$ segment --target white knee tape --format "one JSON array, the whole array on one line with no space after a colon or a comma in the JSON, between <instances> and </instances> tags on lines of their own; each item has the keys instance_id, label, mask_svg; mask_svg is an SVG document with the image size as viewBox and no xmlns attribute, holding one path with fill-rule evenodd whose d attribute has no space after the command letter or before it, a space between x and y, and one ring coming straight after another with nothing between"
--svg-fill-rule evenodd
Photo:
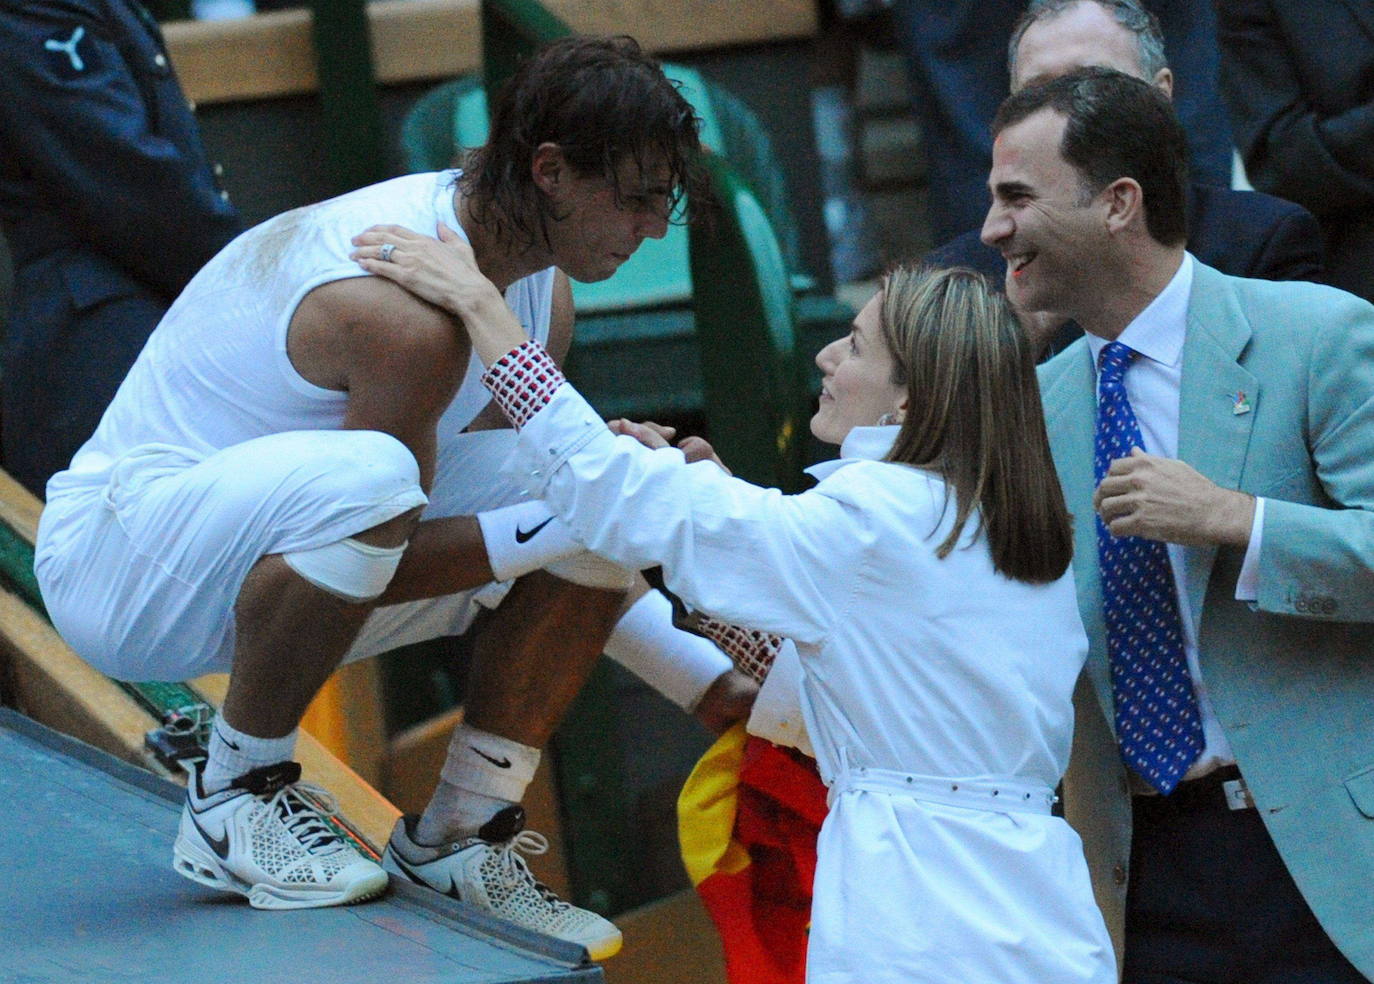
<instances>
[{"instance_id":1,"label":"white knee tape","mask_svg":"<svg viewBox=\"0 0 1374 984\"><path fill-rule=\"evenodd\" d=\"M281 554L283 560L300 576L318 588L347 601L360 602L373 600L383 593L394 576L407 543L394 547L376 547L348 537L340 541L314 549Z\"/></svg>"},{"instance_id":2,"label":"white knee tape","mask_svg":"<svg viewBox=\"0 0 1374 984\"><path fill-rule=\"evenodd\" d=\"M544 570L564 580L586 587L622 591L628 590L634 580L634 573L615 563L589 551L579 553L545 565Z\"/></svg>"}]
</instances>

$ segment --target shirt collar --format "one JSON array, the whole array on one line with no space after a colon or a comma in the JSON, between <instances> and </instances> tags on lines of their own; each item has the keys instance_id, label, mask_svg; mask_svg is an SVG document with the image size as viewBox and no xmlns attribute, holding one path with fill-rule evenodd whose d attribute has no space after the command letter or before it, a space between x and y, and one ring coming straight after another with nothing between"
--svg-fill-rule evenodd
<instances>
[{"instance_id":1,"label":"shirt collar","mask_svg":"<svg viewBox=\"0 0 1374 984\"><path fill-rule=\"evenodd\" d=\"M1186 327L1186 318L1194 271L1193 258L1186 251L1179 268L1164 289L1133 319L1116 339L1144 357L1168 366L1177 366L1181 359ZM1094 367L1098 365L1102 349L1109 341L1088 332L1087 339L1092 354Z\"/></svg>"},{"instance_id":2,"label":"shirt collar","mask_svg":"<svg viewBox=\"0 0 1374 984\"><path fill-rule=\"evenodd\" d=\"M852 428L841 445L840 458L821 462L804 470L819 482L840 468L861 460L881 460L890 452L900 430L900 425L862 426Z\"/></svg>"}]
</instances>

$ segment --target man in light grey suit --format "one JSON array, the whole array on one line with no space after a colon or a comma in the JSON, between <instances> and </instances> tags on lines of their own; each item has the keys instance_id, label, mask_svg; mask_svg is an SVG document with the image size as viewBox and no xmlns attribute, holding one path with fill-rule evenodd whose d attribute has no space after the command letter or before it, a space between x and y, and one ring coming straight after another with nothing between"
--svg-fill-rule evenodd
<instances>
[{"instance_id":1,"label":"man in light grey suit","mask_svg":"<svg viewBox=\"0 0 1374 984\"><path fill-rule=\"evenodd\" d=\"M1123 976L1127 984L1357 982L1374 973L1374 307L1342 291L1310 285L1225 277L1185 253L1186 143L1166 99L1141 81L1105 69L1086 69L1013 95L999 112L990 185L994 198L982 234L1008 261L1007 291L1018 307L1075 319L1088 334L1041 368L1041 386L1054 456L1076 524L1075 575L1092 651L1079 694L1074 755L1065 784L1068 816L1084 836L1100 904L1124 945ZM1168 611L1135 612L1121 602L1148 577L1140 567L1118 563L1125 542L1158 552ZM1169 633L1131 631L1142 618L1157 624L1170 613L1178 631L1170 654ZM1182 681L1180 699L1156 694L1169 678ZM1146 661L1130 650L1143 638L1156 649Z\"/></svg>"}]
</instances>

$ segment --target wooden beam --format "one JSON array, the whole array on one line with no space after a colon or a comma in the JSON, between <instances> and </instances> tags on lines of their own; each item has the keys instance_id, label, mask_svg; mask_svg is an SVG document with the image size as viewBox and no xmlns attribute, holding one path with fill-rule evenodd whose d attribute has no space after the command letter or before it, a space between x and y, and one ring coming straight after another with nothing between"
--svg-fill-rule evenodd
<instances>
[{"instance_id":1,"label":"wooden beam","mask_svg":"<svg viewBox=\"0 0 1374 984\"><path fill-rule=\"evenodd\" d=\"M172 22L163 26L168 47L185 93L197 103L243 101L312 93L319 89L307 9L290 9L236 20ZM581 32L631 34L652 51L681 51L810 36L817 30L815 0L674 0L547 0L547 6ZM368 5L373 61L380 84L444 79L479 70L481 60L478 0L376 0Z\"/></svg>"},{"instance_id":2,"label":"wooden beam","mask_svg":"<svg viewBox=\"0 0 1374 984\"><path fill-rule=\"evenodd\" d=\"M18 710L32 719L163 776L171 775L144 747L144 734L157 724L120 687L79 658L48 623L17 596L0 589L0 658L7 663L7 674Z\"/></svg>"},{"instance_id":3,"label":"wooden beam","mask_svg":"<svg viewBox=\"0 0 1374 984\"><path fill-rule=\"evenodd\" d=\"M31 545L35 542L42 505L40 501L6 472L0 470L0 521L8 525Z\"/></svg>"}]
</instances>

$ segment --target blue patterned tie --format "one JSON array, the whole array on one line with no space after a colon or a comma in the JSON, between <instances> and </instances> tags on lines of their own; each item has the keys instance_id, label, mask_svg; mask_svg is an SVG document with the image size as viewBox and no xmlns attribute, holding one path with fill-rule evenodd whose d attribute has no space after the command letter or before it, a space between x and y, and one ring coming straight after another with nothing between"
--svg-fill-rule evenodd
<instances>
[{"instance_id":1,"label":"blue patterned tie","mask_svg":"<svg viewBox=\"0 0 1374 984\"><path fill-rule=\"evenodd\" d=\"M1096 520L1103 601L1118 741L1123 759L1160 793L1170 793L1201 752L1204 744L1199 710L1186 660L1175 587L1165 543L1151 539L1113 536L1099 516ZM1095 454L1095 478L1100 485L1113 459L1128 457L1133 447L1143 447L1139 426L1124 389L1124 373L1137 352L1118 342L1110 342L1101 351L1098 380L1099 399Z\"/></svg>"}]
</instances>

